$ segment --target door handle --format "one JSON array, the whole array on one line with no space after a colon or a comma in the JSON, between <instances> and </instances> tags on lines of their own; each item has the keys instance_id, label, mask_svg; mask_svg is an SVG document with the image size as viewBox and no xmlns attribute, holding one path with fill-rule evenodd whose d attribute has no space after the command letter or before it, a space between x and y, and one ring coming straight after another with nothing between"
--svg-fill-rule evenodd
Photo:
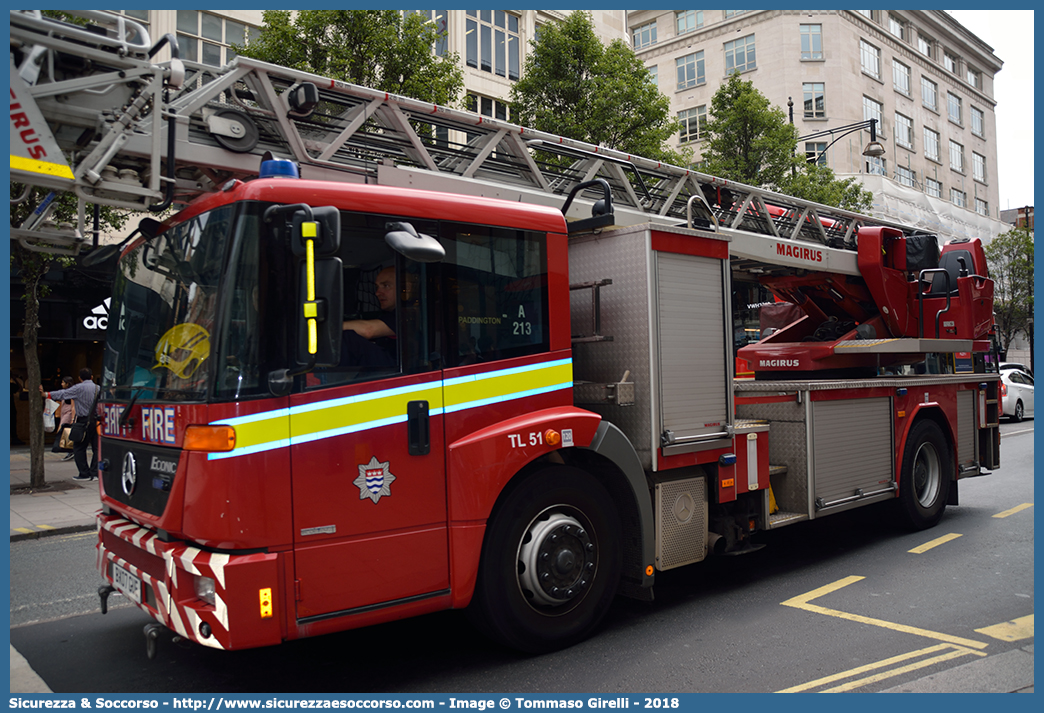
<instances>
[{"instance_id":1,"label":"door handle","mask_svg":"<svg viewBox=\"0 0 1044 713\"><path fill-rule=\"evenodd\" d=\"M408 419L407 423L408 439L408 451L410 455L427 455L430 451L430 436L429 405L427 401L409 401L407 407Z\"/></svg>"}]
</instances>

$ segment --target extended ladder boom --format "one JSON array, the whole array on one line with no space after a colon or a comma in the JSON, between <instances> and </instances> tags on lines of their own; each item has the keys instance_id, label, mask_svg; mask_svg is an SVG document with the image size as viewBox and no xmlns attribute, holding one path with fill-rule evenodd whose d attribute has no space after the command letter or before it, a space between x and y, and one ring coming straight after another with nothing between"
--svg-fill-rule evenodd
<instances>
[{"instance_id":1,"label":"extended ladder boom","mask_svg":"<svg viewBox=\"0 0 1044 713\"><path fill-rule=\"evenodd\" d=\"M866 225L904 226L481 116L241 57L220 68L178 59L176 40L169 35L153 46L144 27L98 10L76 12L100 29L90 30L42 17L38 11L11 11L12 181L75 193L83 201L133 210L159 210L218 189L230 179L256 177L260 156L267 152L296 161L307 178L429 188L561 207L576 184L602 178L612 189L617 224L652 222L711 226L731 237L733 255L760 262L808 268L808 255L818 255L815 268L858 275L854 254L856 231ZM11 235L29 246L46 243L57 249L77 247L77 239L46 231L41 216ZM581 216L601 194L590 188L568 217ZM174 58L158 64L151 59L168 43ZM781 240L806 247L779 248ZM16 103L25 119L14 120ZM33 155L45 150L46 161Z\"/></svg>"}]
</instances>

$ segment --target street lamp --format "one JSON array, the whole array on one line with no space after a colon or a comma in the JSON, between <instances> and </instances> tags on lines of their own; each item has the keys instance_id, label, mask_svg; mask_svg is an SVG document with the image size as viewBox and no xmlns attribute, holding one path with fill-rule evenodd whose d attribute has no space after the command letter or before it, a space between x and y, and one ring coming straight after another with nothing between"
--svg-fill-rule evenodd
<instances>
[{"instance_id":1,"label":"street lamp","mask_svg":"<svg viewBox=\"0 0 1044 713\"><path fill-rule=\"evenodd\" d=\"M878 119L869 119L863 121L831 129L821 131L805 136L798 137L797 142L828 136L833 137L829 144L825 147L823 152L829 149L832 145L845 136L865 128L870 128L870 141L863 150L862 154L868 157L877 158L886 154L883 145L877 141L876 126Z\"/></svg>"},{"instance_id":2,"label":"street lamp","mask_svg":"<svg viewBox=\"0 0 1044 713\"><path fill-rule=\"evenodd\" d=\"M832 145L845 136L865 128L870 128L870 141L863 150L862 155L873 158L879 158L885 154L885 150L882 144L877 141L876 126L878 119L869 119L863 121L832 129L828 129L797 138L796 143L806 140L821 138L827 136L833 137L829 144L824 148L820 155L828 150ZM788 104L789 123L794 126L794 103L791 97L788 97ZM792 172L797 171L792 166Z\"/></svg>"}]
</instances>

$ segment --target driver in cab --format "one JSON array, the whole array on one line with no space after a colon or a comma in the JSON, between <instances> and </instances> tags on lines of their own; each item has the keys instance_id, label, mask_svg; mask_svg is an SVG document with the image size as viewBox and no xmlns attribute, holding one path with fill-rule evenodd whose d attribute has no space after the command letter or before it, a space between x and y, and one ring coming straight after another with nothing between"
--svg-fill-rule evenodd
<instances>
[{"instance_id":1,"label":"driver in cab","mask_svg":"<svg viewBox=\"0 0 1044 713\"><path fill-rule=\"evenodd\" d=\"M392 366L396 364L396 300L397 292L396 275L394 266L389 266L382 269L377 275L375 292L381 312L375 318L345 320L343 324L342 349L342 361L355 366Z\"/></svg>"}]
</instances>

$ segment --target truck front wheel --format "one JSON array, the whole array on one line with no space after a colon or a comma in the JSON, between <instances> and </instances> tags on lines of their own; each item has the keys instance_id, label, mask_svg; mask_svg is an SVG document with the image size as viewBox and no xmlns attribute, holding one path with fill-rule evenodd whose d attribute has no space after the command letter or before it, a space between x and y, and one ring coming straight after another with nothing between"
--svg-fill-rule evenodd
<instances>
[{"instance_id":1,"label":"truck front wheel","mask_svg":"<svg viewBox=\"0 0 1044 713\"><path fill-rule=\"evenodd\" d=\"M575 468L555 465L525 478L504 495L488 522L474 598L469 611L472 619L487 635L511 647L536 654L569 646L589 636L607 611L616 592L620 570L620 520L614 503L602 485L592 475Z\"/></svg>"},{"instance_id":2,"label":"truck front wheel","mask_svg":"<svg viewBox=\"0 0 1044 713\"><path fill-rule=\"evenodd\" d=\"M904 454L899 489L898 508L902 521L911 528L919 530L932 527L937 524L943 515L953 474L953 467L950 449L946 438L940 427L933 421L926 419L915 424L908 435Z\"/></svg>"}]
</instances>

